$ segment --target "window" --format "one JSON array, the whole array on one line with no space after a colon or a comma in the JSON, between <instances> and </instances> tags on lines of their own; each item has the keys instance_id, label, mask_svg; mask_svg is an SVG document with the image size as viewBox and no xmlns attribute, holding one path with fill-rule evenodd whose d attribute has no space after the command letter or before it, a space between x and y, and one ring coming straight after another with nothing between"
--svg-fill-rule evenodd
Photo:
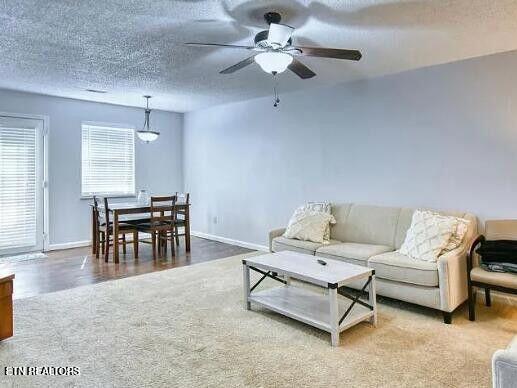
<instances>
[{"instance_id":1,"label":"window","mask_svg":"<svg viewBox=\"0 0 517 388\"><path fill-rule=\"evenodd\" d=\"M0 116L0 255L43 249L42 187L43 165L43 121L34 119Z\"/></svg>"},{"instance_id":2,"label":"window","mask_svg":"<svg viewBox=\"0 0 517 388\"><path fill-rule=\"evenodd\" d=\"M86 197L94 195L117 196L135 195L135 188L134 129L107 125L92 124L82 123L82 182L81 195Z\"/></svg>"}]
</instances>

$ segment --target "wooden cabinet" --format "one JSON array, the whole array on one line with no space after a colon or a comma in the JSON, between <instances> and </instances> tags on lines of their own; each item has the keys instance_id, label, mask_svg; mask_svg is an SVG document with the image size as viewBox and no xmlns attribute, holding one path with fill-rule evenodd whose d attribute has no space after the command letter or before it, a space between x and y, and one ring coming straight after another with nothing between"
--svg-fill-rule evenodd
<instances>
[{"instance_id":1,"label":"wooden cabinet","mask_svg":"<svg viewBox=\"0 0 517 388\"><path fill-rule=\"evenodd\" d=\"M12 336L13 334L13 307L12 300L13 288L13 284L14 274L4 275L0 273L0 340L2 340Z\"/></svg>"}]
</instances>

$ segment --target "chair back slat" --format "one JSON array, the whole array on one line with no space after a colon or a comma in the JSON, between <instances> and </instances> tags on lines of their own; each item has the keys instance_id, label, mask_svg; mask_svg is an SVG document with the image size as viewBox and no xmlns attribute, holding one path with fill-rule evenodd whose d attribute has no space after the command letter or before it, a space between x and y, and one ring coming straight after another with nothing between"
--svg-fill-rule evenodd
<instances>
[{"instance_id":1,"label":"chair back slat","mask_svg":"<svg viewBox=\"0 0 517 388\"><path fill-rule=\"evenodd\" d=\"M487 240L517 240L517 220L487 220L485 223L485 236Z\"/></svg>"},{"instance_id":2,"label":"chair back slat","mask_svg":"<svg viewBox=\"0 0 517 388\"><path fill-rule=\"evenodd\" d=\"M168 201L170 203L174 200L175 203L176 201L176 196L152 196L151 199L151 205L153 202L156 203L163 202L164 204L165 205L166 205Z\"/></svg>"}]
</instances>

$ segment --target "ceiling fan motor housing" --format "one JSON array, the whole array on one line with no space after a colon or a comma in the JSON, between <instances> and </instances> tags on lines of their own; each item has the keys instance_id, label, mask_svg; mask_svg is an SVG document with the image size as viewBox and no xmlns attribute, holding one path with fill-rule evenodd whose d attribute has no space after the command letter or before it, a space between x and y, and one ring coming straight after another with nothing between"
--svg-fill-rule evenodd
<instances>
[{"instance_id":1,"label":"ceiling fan motor housing","mask_svg":"<svg viewBox=\"0 0 517 388\"><path fill-rule=\"evenodd\" d=\"M255 35L254 42L257 47L266 48L271 48L271 44L268 40L269 30L261 31ZM281 15L277 12L268 12L264 14L264 18L268 25L275 24L279 24L281 20ZM287 45L292 45L292 38L289 38Z\"/></svg>"},{"instance_id":2,"label":"ceiling fan motor housing","mask_svg":"<svg viewBox=\"0 0 517 388\"><path fill-rule=\"evenodd\" d=\"M255 35L254 42L257 47L266 48L271 48L270 42L268 40L269 30L265 30L261 31ZM291 45L292 43L292 38L289 38L287 45Z\"/></svg>"}]
</instances>

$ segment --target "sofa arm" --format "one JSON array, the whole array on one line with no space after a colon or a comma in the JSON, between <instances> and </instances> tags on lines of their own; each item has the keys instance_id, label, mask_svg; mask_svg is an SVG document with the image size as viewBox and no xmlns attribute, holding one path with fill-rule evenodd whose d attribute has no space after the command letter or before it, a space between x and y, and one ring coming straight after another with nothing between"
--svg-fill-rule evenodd
<instances>
[{"instance_id":1,"label":"sofa arm","mask_svg":"<svg viewBox=\"0 0 517 388\"><path fill-rule=\"evenodd\" d=\"M272 247L272 242L274 238L278 237L283 235L286 229L287 228L278 228L280 229L275 229L270 231L269 234L269 248L270 252L273 252Z\"/></svg>"},{"instance_id":2,"label":"sofa arm","mask_svg":"<svg viewBox=\"0 0 517 388\"><path fill-rule=\"evenodd\" d=\"M517 380L517 351L508 349L509 350L497 350L492 357L492 380L494 388L505 388L514 387Z\"/></svg>"},{"instance_id":3,"label":"sofa arm","mask_svg":"<svg viewBox=\"0 0 517 388\"><path fill-rule=\"evenodd\" d=\"M451 312L468 298L467 279L467 253L465 248L463 247L451 251L443 255L438 258L438 269L440 293L440 302L442 311Z\"/></svg>"}]
</instances>

